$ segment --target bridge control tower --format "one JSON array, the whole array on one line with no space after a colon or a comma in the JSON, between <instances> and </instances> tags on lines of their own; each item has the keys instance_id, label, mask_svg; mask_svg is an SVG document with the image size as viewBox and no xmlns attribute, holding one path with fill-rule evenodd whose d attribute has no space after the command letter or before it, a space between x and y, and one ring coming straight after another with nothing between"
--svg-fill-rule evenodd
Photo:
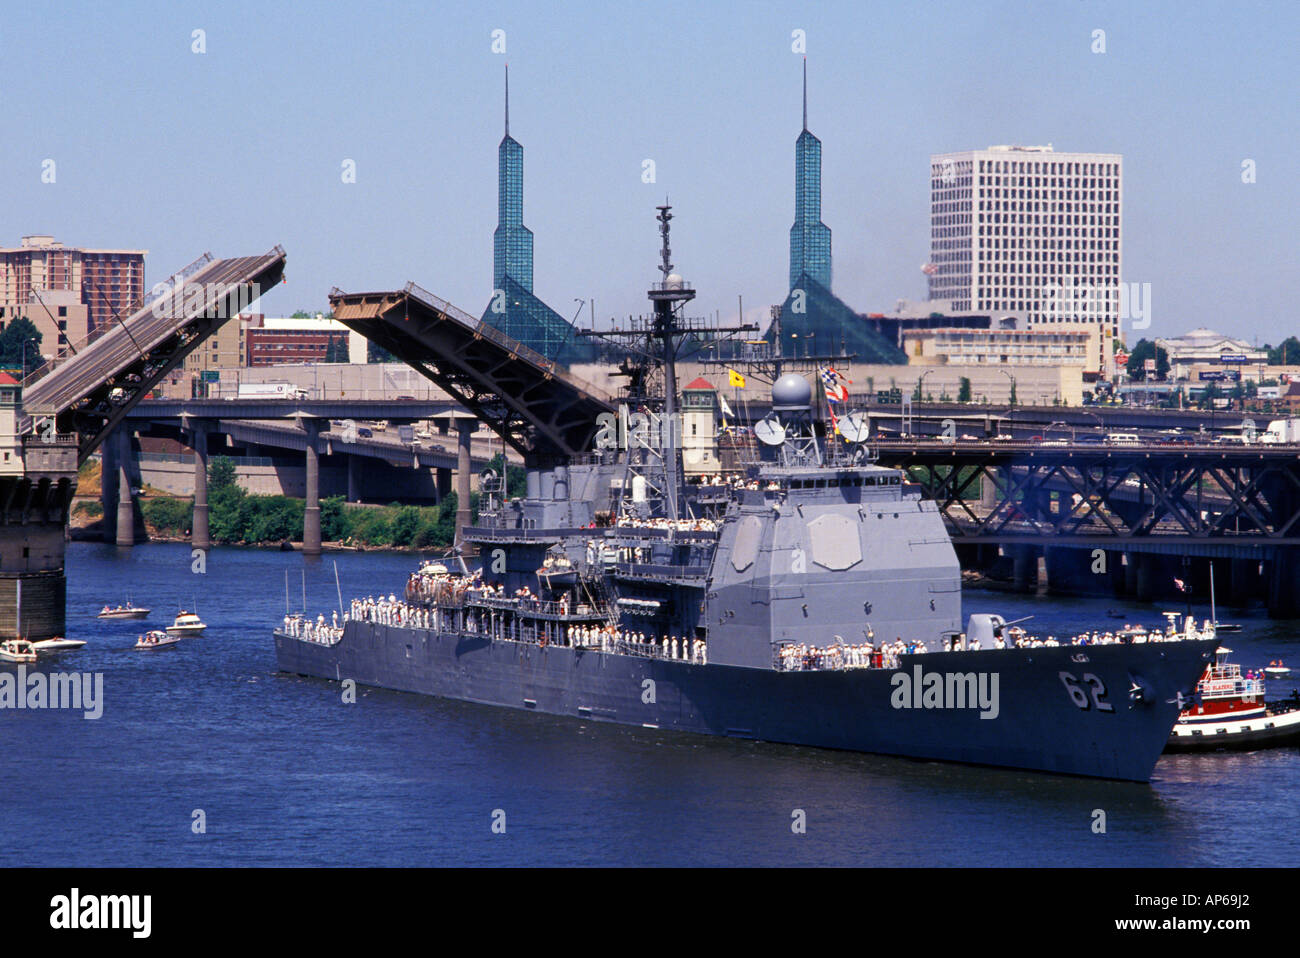
<instances>
[{"instance_id":1,"label":"bridge control tower","mask_svg":"<svg viewBox=\"0 0 1300 958\"><path fill-rule=\"evenodd\" d=\"M0 636L49 637L63 633L65 588L64 565L65 530L71 498L76 486L78 468L76 435L57 433L53 418L44 418L34 432L22 436L18 431L22 418L22 384L6 375L0 377Z\"/></svg>"}]
</instances>

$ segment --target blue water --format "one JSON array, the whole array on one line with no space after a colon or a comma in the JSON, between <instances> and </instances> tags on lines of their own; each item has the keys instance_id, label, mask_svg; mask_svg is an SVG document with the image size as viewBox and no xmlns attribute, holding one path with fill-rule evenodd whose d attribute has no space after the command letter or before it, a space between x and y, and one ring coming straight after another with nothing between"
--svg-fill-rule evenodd
<instances>
[{"instance_id":1,"label":"blue water","mask_svg":"<svg viewBox=\"0 0 1300 958\"><path fill-rule=\"evenodd\" d=\"M1300 836L1300 749L1164 757L1150 785L1121 784L762 744L595 724L366 689L348 706L337 684L277 674L270 630L284 614L286 569L294 609L301 605L303 568L309 609L327 612L337 605L333 564L336 560L344 596L397 589L415 560L408 555L344 554L314 562L294 553L233 548L212 550L205 575L193 574L188 546L159 544L127 549L75 542L68 547L68 635L90 643L52 668L103 673L103 718L50 710L0 712L5 761L0 769L0 866L445 865L1291 865ZM1125 607L1116 599L1064 600L1001 595L968 591L965 610L1033 614L1032 631L1056 632L1123 624L1105 618L1106 608L1128 608L1130 620L1159 623L1159 608ZM1244 634L1227 637L1243 667L1258 666L1280 656L1300 665L1295 623L1272 622L1243 616ZM135 652L130 647L144 625L158 628L195 602L209 629L169 652ZM93 616L105 602L120 602L128 594L155 611L147 623L100 622ZM1093 809L1106 811L1106 834L1092 833ZM796 808L807 816L806 835L790 829ZM491 830L496 809L504 813L505 834ZM206 833L191 830L197 809L205 815Z\"/></svg>"}]
</instances>

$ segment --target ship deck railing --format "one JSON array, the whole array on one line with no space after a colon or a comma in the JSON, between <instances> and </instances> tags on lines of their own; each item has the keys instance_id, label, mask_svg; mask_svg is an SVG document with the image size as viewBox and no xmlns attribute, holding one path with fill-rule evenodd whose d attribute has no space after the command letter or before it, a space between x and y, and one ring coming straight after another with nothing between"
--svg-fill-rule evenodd
<instances>
[{"instance_id":1,"label":"ship deck railing","mask_svg":"<svg viewBox=\"0 0 1300 958\"><path fill-rule=\"evenodd\" d=\"M676 542L691 541L716 542L719 536L719 530L689 529L669 529L647 526L624 525L606 528L603 532L604 539L608 542L626 541L636 543L648 541ZM593 533L597 530L587 530Z\"/></svg>"},{"instance_id":2,"label":"ship deck railing","mask_svg":"<svg viewBox=\"0 0 1300 958\"><path fill-rule=\"evenodd\" d=\"M584 603L566 606L557 601L513 596L493 596L466 594L464 601L465 606L475 606L509 611L528 616L566 621L606 621L609 617L609 609L598 604Z\"/></svg>"},{"instance_id":3,"label":"ship deck railing","mask_svg":"<svg viewBox=\"0 0 1300 958\"><path fill-rule=\"evenodd\" d=\"M328 647L335 645L343 638L344 625L336 628L332 626L326 626L322 628L313 627L309 629L299 629L279 627L274 630L274 635ZM300 619L299 626L303 624Z\"/></svg>"},{"instance_id":4,"label":"ship deck railing","mask_svg":"<svg viewBox=\"0 0 1300 958\"><path fill-rule=\"evenodd\" d=\"M707 566L658 564L650 563L615 563L606 566L612 574L619 578L641 581L651 581L690 586L702 586L707 580L709 570Z\"/></svg>"},{"instance_id":5,"label":"ship deck railing","mask_svg":"<svg viewBox=\"0 0 1300 958\"><path fill-rule=\"evenodd\" d=\"M600 529L582 527L555 529L538 529L510 528L503 526L479 526L466 526L463 530L463 536L468 541L497 542L507 543L512 542L544 543L582 536L594 537L602 534Z\"/></svg>"}]
</instances>

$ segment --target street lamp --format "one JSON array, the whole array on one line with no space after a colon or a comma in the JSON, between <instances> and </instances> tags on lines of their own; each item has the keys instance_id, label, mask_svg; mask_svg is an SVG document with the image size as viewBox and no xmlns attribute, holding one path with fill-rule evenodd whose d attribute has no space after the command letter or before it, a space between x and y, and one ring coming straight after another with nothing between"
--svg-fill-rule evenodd
<instances>
[{"instance_id":1,"label":"street lamp","mask_svg":"<svg viewBox=\"0 0 1300 958\"><path fill-rule=\"evenodd\" d=\"M1011 391L1009 395L1008 405L1010 406L1014 405L1016 388L1016 379L1009 371L999 368L998 371L1004 375L1006 375L1010 381L1011 387Z\"/></svg>"},{"instance_id":2,"label":"street lamp","mask_svg":"<svg viewBox=\"0 0 1300 958\"><path fill-rule=\"evenodd\" d=\"M917 389L918 401L924 401L923 384L925 377L935 370L931 368L922 372L917 383Z\"/></svg>"}]
</instances>

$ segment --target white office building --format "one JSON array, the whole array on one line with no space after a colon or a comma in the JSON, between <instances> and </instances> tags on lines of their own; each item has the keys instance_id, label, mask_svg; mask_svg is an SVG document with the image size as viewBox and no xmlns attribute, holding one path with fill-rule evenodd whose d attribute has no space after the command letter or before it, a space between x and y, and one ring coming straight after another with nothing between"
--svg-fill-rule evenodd
<instances>
[{"instance_id":1,"label":"white office building","mask_svg":"<svg viewBox=\"0 0 1300 958\"><path fill-rule=\"evenodd\" d=\"M1119 334L1122 251L1122 158L1119 154L1061 153L1048 146L992 146L985 150L932 155L931 160L931 258L927 268L930 299L950 300L954 310L988 314L997 321L1014 316L1020 328L1086 326L1099 332L1085 370L1109 376L1114 372L1113 339Z\"/></svg>"}]
</instances>

